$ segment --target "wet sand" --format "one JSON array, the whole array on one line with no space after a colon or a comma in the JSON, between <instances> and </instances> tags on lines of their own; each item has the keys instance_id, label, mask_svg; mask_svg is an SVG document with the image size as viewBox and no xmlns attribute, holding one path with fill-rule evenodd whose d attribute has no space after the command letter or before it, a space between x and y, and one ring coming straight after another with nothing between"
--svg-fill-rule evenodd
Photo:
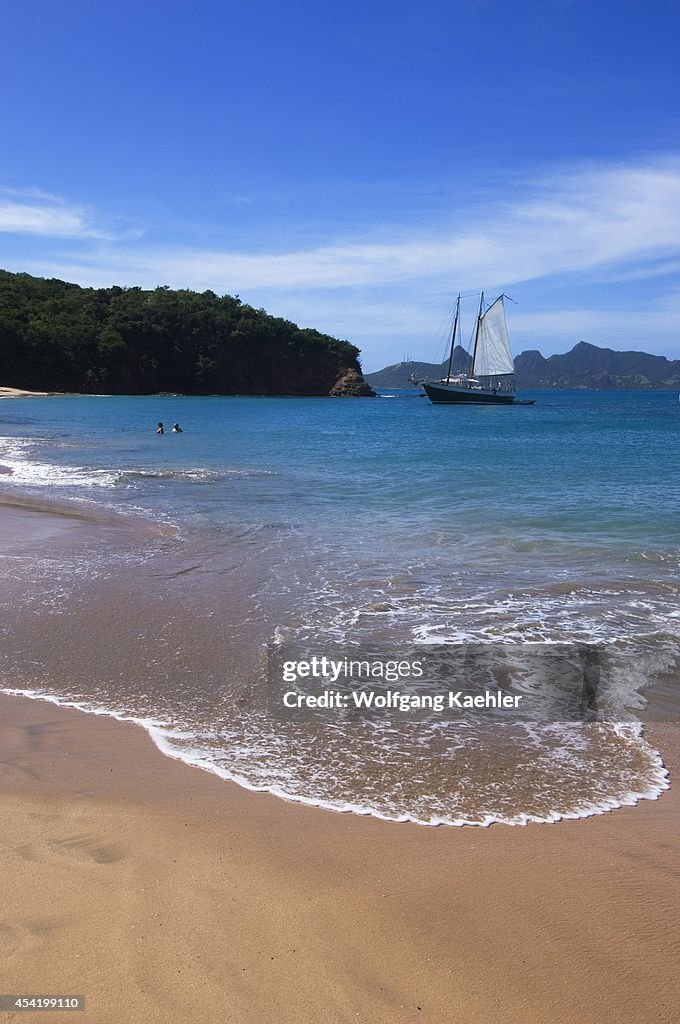
<instances>
[{"instance_id":1,"label":"wet sand","mask_svg":"<svg viewBox=\"0 0 680 1024\"><path fill-rule=\"evenodd\" d=\"M430 829L320 811L249 792L161 755L141 727L4 694L0 698L2 908L0 922L4 991L84 994L88 1001L85 1019L97 1022L193 1021L288 1022L348 1021L575 1022L668 1024L678 1015L678 791L598 817L549 826ZM653 733L673 774L680 761L677 726L657 726Z\"/></svg>"},{"instance_id":2,"label":"wet sand","mask_svg":"<svg viewBox=\"0 0 680 1024\"><path fill-rule=\"evenodd\" d=\"M673 787L658 799L589 819L546 826L431 829L327 812L256 794L162 755L141 727L0 693L0 953L3 993L84 994L88 1004L83 1019L98 1024L190 1021L289 1024L407 1021L522 1024L669 1024L680 1012L677 964L680 956L678 838L680 803ZM1 548L19 559L31 544L43 550L91 536L99 545L103 529L127 532L149 527L87 506L54 506L7 494L0 503ZM673 781L680 762L680 725L654 724L647 737L662 751ZM24 585L6 575L3 596ZM38 1019L63 1021L65 1015L46 1012Z\"/></svg>"}]
</instances>

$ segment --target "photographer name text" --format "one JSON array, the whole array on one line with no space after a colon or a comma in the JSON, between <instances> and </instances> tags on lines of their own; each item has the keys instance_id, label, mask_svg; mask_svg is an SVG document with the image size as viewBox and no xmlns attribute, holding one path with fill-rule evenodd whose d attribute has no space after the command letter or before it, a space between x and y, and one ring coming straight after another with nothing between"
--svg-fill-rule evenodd
<instances>
[{"instance_id":1,"label":"photographer name text","mask_svg":"<svg viewBox=\"0 0 680 1024\"><path fill-rule=\"evenodd\" d=\"M283 694L282 701L284 706L289 709L323 709L328 710L353 708L365 710L396 710L400 711L423 710L441 712L445 709L518 709L523 695L514 695L502 690L488 690L474 694L466 694L463 690L432 694L420 694L391 691L357 690L348 694L329 688L317 694L302 694L297 691L288 691Z\"/></svg>"}]
</instances>

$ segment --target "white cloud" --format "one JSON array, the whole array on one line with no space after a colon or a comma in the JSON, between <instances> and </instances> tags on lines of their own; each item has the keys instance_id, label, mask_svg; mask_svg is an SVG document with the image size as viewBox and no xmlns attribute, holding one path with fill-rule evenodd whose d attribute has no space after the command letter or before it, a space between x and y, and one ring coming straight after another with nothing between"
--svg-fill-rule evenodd
<instances>
[{"instance_id":1,"label":"white cloud","mask_svg":"<svg viewBox=\"0 0 680 1024\"><path fill-rule=\"evenodd\" d=\"M99 286L114 284L166 285L238 293L245 300L356 341L379 362L393 339L415 351L433 337L455 291L507 289L530 283L535 297L544 283L570 282L574 307L579 306L579 290L596 280L606 285L676 273L680 264L680 159L668 158L625 166L583 166L524 181L508 180L502 199L496 189L481 206L477 190L473 208L461 196L459 208L442 210L438 224L423 226L418 232L395 225L368 225L362 238L334 238L329 244L263 252L212 249L107 239L92 228L83 210L46 195L0 202L0 229L74 238L73 247L28 261L16 268ZM669 349L680 335L680 315L676 306L649 314L642 284L638 298L630 298L631 308L612 314L582 306L528 314L521 306L513 316L517 341L549 351L582 338L603 344L641 345ZM96 247L84 240L90 237L102 238Z\"/></svg>"},{"instance_id":2,"label":"white cloud","mask_svg":"<svg viewBox=\"0 0 680 1024\"><path fill-rule=\"evenodd\" d=\"M35 187L19 188L14 188L7 186L0 186L0 194L23 198L27 198L47 201L55 203L62 203L63 201L60 197L54 194Z\"/></svg>"},{"instance_id":3,"label":"white cloud","mask_svg":"<svg viewBox=\"0 0 680 1024\"><path fill-rule=\"evenodd\" d=\"M513 185L516 197L512 203L489 199L485 212L460 228L440 226L408 238L395 226L392 241L376 243L367 238L290 251L253 253L164 246L126 249L116 246L100 248L86 260L91 269L140 280L216 288L298 290L382 285L424 278L446 277L454 288L470 289L485 284L511 284L559 274L589 272L597 268L618 268L629 273L632 264L680 255L680 160L667 160L642 166L582 169ZM89 225L81 209L50 198L42 204L0 202L0 223L7 230L81 237L106 237ZM441 222L460 222L465 216L464 203L461 211L442 211Z\"/></svg>"},{"instance_id":4,"label":"white cloud","mask_svg":"<svg viewBox=\"0 0 680 1024\"><path fill-rule=\"evenodd\" d=\"M599 268L630 270L630 265L680 254L680 161L655 166L582 171L524 185L515 203L489 203L487 213L462 229L437 228L410 239L397 235L391 243L374 244L369 240L340 243L311 249L279 253L245 254L185 249L138 252L135 262L140 271L174 283L183 280L208 283L213 287L230 283L241 291L262 288L281 290L378 286L427 278L444 278L464 291L486 285L506 285L560 274L586 273ZM127 254L114 260L114 265L129 266Z\"/></svg>"},{"instance_id":5,"label":"white cloud","mask_svg":"<svg viewBox=\"0 0 680 1024\"><path fill-rule=\"evenodd\" d=\"M4 201L0 201L0 231L21 234L32 234L46 236L77 237L83 234L84 224L79 215L67 209L54 208Z\"/></svg>"},{"instance_id":6,"label":"white cloud","mask_svg":"<svg viewBox=\"0 0 680 1024\"><path fill-rule=\"evenodd\" d=\"M109 238L107 234L94 226L84 208L66 202L59 197L34 188L24 189L0 188L0 232L22 235L35 235L43 237L76 238Z\"/></svg>"}]
</instances>

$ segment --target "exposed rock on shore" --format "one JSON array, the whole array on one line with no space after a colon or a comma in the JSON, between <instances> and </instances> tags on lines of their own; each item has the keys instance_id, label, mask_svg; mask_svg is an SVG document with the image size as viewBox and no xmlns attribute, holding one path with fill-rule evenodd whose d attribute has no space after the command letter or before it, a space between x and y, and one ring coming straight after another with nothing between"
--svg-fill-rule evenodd
<instances>
[{"instance_id":1,"label":"exposed rock on shore","mask_svg":"<svg viewBox=\"0 0 680 1024\"><path fill-rule=\"evenodd\" d=\"M375 393L360 373L355 369L350 368L341 374L336 383L330 390L330 395L334 397L376 397Z\"/></svg>"}]
</instances>

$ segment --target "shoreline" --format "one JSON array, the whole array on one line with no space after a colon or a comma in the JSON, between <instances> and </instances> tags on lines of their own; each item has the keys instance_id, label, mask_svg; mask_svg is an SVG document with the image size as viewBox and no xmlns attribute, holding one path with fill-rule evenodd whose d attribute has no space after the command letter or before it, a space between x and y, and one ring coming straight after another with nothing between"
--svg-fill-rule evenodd
<instances>
[{"instance_id":1,"label":"shoreline","mask_svg":"<svg viewBox=\"0 0 680 1024\"><path fill-rule=\"evenodd\" d=\"M44 397L49 397L64 396L68 393L53 391L32 391L10 387L0 387L0 398Z\"/></svg>"},{"instance_id":2,"label":"shoreline","mask_svg":"<svg viewBox=\"0 0 680 1024\"><path fill-rule=\"evenodd\" d=\"M635 807L642 801L661 799L670 784L669 773L656 744L644 724L644 741L654 757L656 774L651 787L631 789L622 796L614 795L595 803L587 801L566 811L552 807L543 817L519 808L511 815L473 819L463 816L449 818L434 815L429 819L412 815L382 813L371 802L361 803L347 801L341 804L315 795L288 793L276 785L257 784L238 772L217 766L214 761L198 751L189 757L172 743L172 729L152 720L151 716L117 712L114 706L59 696L59 688L43 696L40 686L19 685L15 688L6 681L5 690L29 700L44 701L54 706L142 727L162 756L175 759L189 767L197 767L224 782L236 785L249 792L270 794L276 800L339 814L350 814L396 825L410 822L417 827L474 828L483 830L497 824L514 827L585 819L608 814L623 807ZM110 539L127 547L131 541L162 539L175 535L178 527L101 506L94 502L71 501L53 496L48 498L17 492L0 492L0 540L6 553L29 553L37 546L49 541L49 551L71 553L75 547L82 553L84 543L93 543L99 548Z\"/></svg>"},{"instance_id":3,"label":"shoreline","mask_svg":"<svg viewBox=\"0 0 680 1024\"><path fill-rule=\"evenodd\" d=\"M539 818L519 812L514 818L493 817L488 820L447 819L425 820L407 816L393 817L380 813L372 807L348 803L341 805L329 801L285 792L284 790L255 785L239 774L218 768L213 762L200 757L188 757L177 751L167 739L169 728L148 719L138 718L104 707L88 707L81 703L54 694L0 685L0 697L16 697L23 701L35 701L45 703L57 708L96 718L107 718L124 725L142 729L156 750L164 757L178 762L188 768L197 769L223 782L256 795L265 795L279 801L329 813L368 818L390 825L412 825L418 828L469 829L486 830L497 826L505 828L524 828L529 825L536 826L555 825L563 822L585 820L618 811L624 808L634 808L644 801L659 801L671 787L671 772L655 739L649 737L649 723L640 721L641 737L654 756L657 770L656 790L629 792L623 799L613 798L597 806L591 805L566 813L555 812L549 817Z\"/></svg>"},{"instance_id":4,"label":"shoreline","mask_svg":"<svg viewBox=\"0 0 680 1024\"><path fill-rule=\"evenodd\" d=\"M6 988L13 991L50 990L84 994L93 1022L228 1019L262 1022L440 1020L545 1022L547 1012L554 1024L668 1022L680 1003L676 966L679 944L675 835L680 815L678 790L604 815L546 826L433 829L322 810L248 791L161 754L148 735L134 725L30 699L0 694L2 857L6 891L0 942L6 954ZM680 728L663 725L652 730L672 772L680 763Z\"/></svg>"}]
</instances>

